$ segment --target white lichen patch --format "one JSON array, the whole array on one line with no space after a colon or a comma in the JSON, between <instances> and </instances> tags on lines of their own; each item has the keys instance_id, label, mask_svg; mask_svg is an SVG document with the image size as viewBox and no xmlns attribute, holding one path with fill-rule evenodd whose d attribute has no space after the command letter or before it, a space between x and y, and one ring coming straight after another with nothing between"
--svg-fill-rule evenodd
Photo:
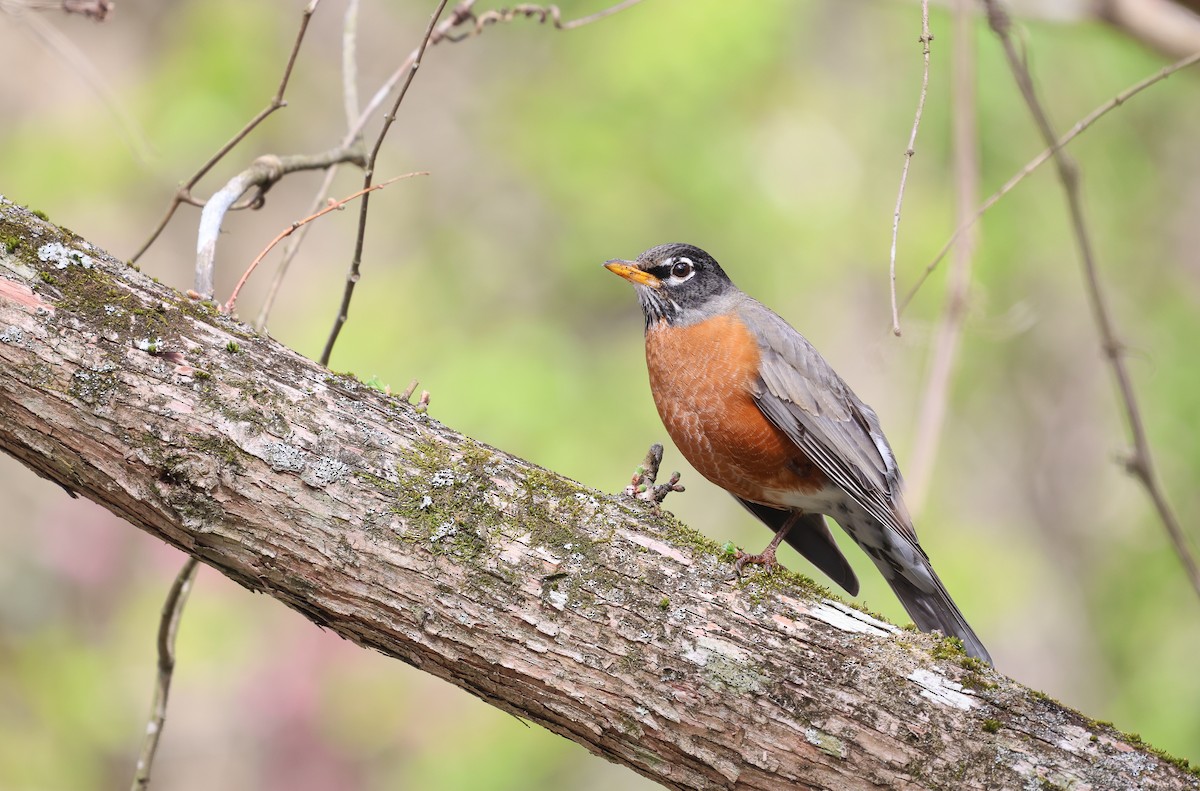
<instances>
[{"instance_id":1,"label":"white lichen patch","mask_svg":"<svg viewBox=\"0 0 1200 791\"><path fill-rule=\"evenodd\" d=\"M73 264L79 265L86 269L91 269L95 261L87 254L68 247L58 242L54 242L39 246L37 254L40 261L53 263L56 269L64 269Z\"/></svg>"},{"instance_id":2,"label":"white lichen patch","mask_svg":"<svg viewBox=\"0 0 1200 791\"><path fill-rule=\"evenodd\" d=\"M898 631L897 627L886 623L837 601L827 599L810 607L808 611L810 616L842 631L883 636L894 634Z\"/></svg>"},{"instance_id":3,"label":"white lichen patch","mask_svg":"<svg viewBox=\"0 0 1200 791\"><path fill-rule=\"evenodd\" d=\"M22 347L26 346L24 329L16 325L11 325L0 332L0 343Z\"/></svg>"},{"instance_id":4,"label":"white lichen patch","mask_svg":"<svg viewBox=\"0 0 1200 791\"><path fill-rule=\"evenodd\" d=\"M452 469L443 469L434 473L429 480L429 484L435 488L447 488L455 485L455 475Z\"/></svg>"},{"instance_id":5,"label":"white lichen patch","mask_svg":"<svg viewBox=\"0 0 1200 791\"><path fill-rule=\"evenodd\" d=\"M980 706L980 702L973 697L962 692L962 685L947 678L938 673L922 668L918 668L905 677L921 687L921 696L941 705L945 705L964 710L968 710Z\"/></svg>"},{"instance_id":6,"label":"white lichen patch","mask_svg":"<svg viewBox=\"0 0 1200 791\"><path fill-rule=\"evenodd\" d=\"M300 472L304 467L304 452L288 443L267 443L262 448L261 457L275 472Z\"/></svg>"},{"instance_id":7,"label":"white lichen patch","mask_svg":"<svg viewBox=\"0 0 1200 791\"><path fill-rule=\"evenodd\" d=\"M302 480L307 484L315 488L323 488L343 478L349 473L350 469L346 464L335 459L323 456L318 458L312 463L306 466L302 473Z\"/></svg>"}]
</instances>

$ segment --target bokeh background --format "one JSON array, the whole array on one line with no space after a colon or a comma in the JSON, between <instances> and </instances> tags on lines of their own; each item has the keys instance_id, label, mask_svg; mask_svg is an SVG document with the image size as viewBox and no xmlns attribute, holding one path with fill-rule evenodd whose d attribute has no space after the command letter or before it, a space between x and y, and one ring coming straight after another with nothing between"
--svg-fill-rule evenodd
<instances>
[{"instance_id":1,"label":"bokeh background","mask_svg":"<svg viewBox=\"0 0 1200 791\"><path fill-rule=\"evenodd\" d=\"M888 332L886 268L893 204L920 80L919 7L906 2L652 0L572 33L521 20L430 51L380 157L380 177L423 168L433 174L375 193L361 284L331 366L400 390L415 376L432 394L431 415L467 434L606 491L619 490L650 442L666 440L646 390L639 310L629 288L598 265L665 241L691 241L712 251L736 280L807 334L879 414L902 461L908 458L946 277L936 274L905 315L903 338ZM1127 438L1093 328L1057 182L1047 168L1027 181L983 220L961 359L919 531L942 576L1006 674L1170 751L1200 762L1200 608L1143 493L1120 468ZM179 661L154 785L172 789L594 789L650 787L648 782L409 667L357 648L203 568L179 634ZM85 68L18 15L0 13L0 193L39 210L124 259L138 248L183 180L271 97L294 36L301 3L255 0L124 0L107 24L42 14L92 66ZM0 788L101 789L127 785L149 707L158 608L182 556L89 503L74 500L6 457L0 464ZM1097 247L1165 483L1193 540L1200 501L1200 73L1183 72L1129 103L1074 143ZM1022 31L1052 115L1061 128L1168 61L1104 26L1029 22ZM341 1L320 5L297 64L288 102L199 187L204 196L260 153L321 152L341 138ZM933 71L900 233L900 285L909 286L953 230L954 177L950 162L949 17L935 9ZM353 243L355 209L321 219L287 279L268 330L315 359L332 322ZM1041 148L994 40L974 25L983 190L993 190ZM218 298L225 299L247 261L308 206L320 174L297 174L275 187L262 210L230 217L218 249ZM432 2L362 2L359 88L366 97L417 42ZM688 489L667 507L710 536L756 549L768 536L734 502L699 478L668 444L667 467L682 469ZM179 289L190 287L198 211L185 206L140 266ZM850 549L867 604L904 624L906 616L860 552ZM241 298L241 315L255 317L277 252ZM346 170L330 194L353 193L361 176ZM603 8L603 3L564 3L566 18ZM784 564L812 572L788 549Z\"/></svg>"}]
</instances>

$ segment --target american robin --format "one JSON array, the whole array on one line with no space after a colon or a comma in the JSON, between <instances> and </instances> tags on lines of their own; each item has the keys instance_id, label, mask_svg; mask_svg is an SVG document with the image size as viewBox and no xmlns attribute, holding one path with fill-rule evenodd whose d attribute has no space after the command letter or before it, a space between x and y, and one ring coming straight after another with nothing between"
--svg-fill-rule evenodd
<instances>
[{"instance_id":1,"label":"american robin","mask_svg":"<svg viewBox=\"0 0 1200 791\"><path fill-rule=\"evenodd\" d=\"M738 289L710 254L688 244L666 244L646 250L634 261L612 260L604 266L634 284L644 314L646 353L651 391L664 426L683 455L705 477L731 494L776 534L761 555L740 557L738 571L745 562L775 565L775 550L783 539L853 596L858 594L859 581L833 539L824 517L833 517L873 560L919 629L961 638L968 654L991 663L990 656L950 597L920 545L903 501L901 473L875 412L861 401L806 339L771 310Z\"/></svg>"}]
</instances>

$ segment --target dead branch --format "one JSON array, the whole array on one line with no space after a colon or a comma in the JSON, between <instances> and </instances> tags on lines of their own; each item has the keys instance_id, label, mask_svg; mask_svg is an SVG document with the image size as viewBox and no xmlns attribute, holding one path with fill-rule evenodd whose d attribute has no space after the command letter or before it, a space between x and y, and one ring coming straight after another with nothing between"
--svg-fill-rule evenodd
<instances>
[{"instance_id":1,"label":"dead branch","mask_svg":"<svg viewBox=\"0 0 1200 791\"><path fill-rule=\"evenodd\" d=\"M0 198L0 220L7 243L0 252L0 448L40 475L81 494L254 591L271 596L341 636L444 678L508 712L531 720L673 789L1014 789L1049 784L1107 789L1200 790L1199 779L1114 730L1073 712L970 660L933 636L903 631L849 607L798 575L780 572L729 585L721 548L642 502L589 489L454 432L405 403L324 369L219 312L152 281L85 242Z\"/></svg>"},{"instance_id":2,"label":"dead branch","mask_svg":"<svg viewBox=\"0 0 1200 791\"><path fill-rule=\"evenodd\" d=\"M364 167L365 159L358 147L340 147L314 155L267 155L259 157L247 168L233 177L204 204L198 229L194 290L206 298L212 298L214 291L214 274L216 246L225 216L241 197L253 189L253 195L245 205L255 207L260 206L266 193L287 174L304 170L327 169L333 165L348 162Z\"/></svg>"},{"instance_id":3,"label":"dead branch","mask_svg":"<svg viewBox=\"0 0 1200 791\"><path fill-rule=\"evenodd\" d=\"M163 217L152 233L131 258L131 263L136 263L163 232L180 205L186 202L196 202L190 192L208 172L270 115L286 105L284 97L294 66L310 20L321 0L311 0L301 12L301 22L279 84L274 95L265 107L249 121L209 158L176 192Z\"/></svg>"},{"instance_id":4,"label":"dead branch","mask_svg":"<svg viewBox=\"0 0 1200 791\"><path fill-rule=\"evenodd\" d=\"M1189 543L1158 479L1132 381L1125 363L1123 344L1119 339L1099 274L1080 198L1079 188L1080 174L1076 164L1057 143L1057 137L1037 95L1029 68L1011 37L1011 21L997 0L982 0L988 16L989 25L1000 41L1021 94L1045 143L1051 150L1070 216L1072 232L1079 251L1088 297L1104 354L1108 360L1118 387L1133 446L1125 465L1130 474L1146 489L1194 591L1200 598L1200 570Z\"/></svg>"},{"instance_id":5,"label":"dead branch","mask_svg":"<svg viewBox=\"0 0 1200 791\"><path fill-rule=\"evenodd\" d=\"M348 317L348 312L355 288L360 278L360 271L370 206L371 191L378 155L402 104L409 88L420 66L423 55L430 42L448 0L439 0L412 59L403 82L391 110L384 118L384 122L366 161L353 255L347 273L342 299L332 328L324 346L320 359L322 365L328 364L333 348Z\"/></svg>"},{"instance_id":6,"label":"dead branch","mask_svg":"<svg viewBox=\"0 0 1200 791\"><path fill-rule=\"evenodd\" d=\"M919 39L923 52L923 73L920 94L907 146L893 219L889 264L889 276L892 317L892 332L898 337L901 333L896 294L896 252L901 212L908 174L915 151L915 145L928 90L930 62L930 44L933 39L929 25L929 0L921 0L921 35Z\"/></svg>"},{"instance_id":7,"label":"dead branch","mask_svg":"<svg viewBox=\"0 0 1200 791\"><path fill-rule=\"evenodd\" d=\"M1077 122L1051 146L1047 147L980 204L973 214L960 222L952 234L909 291L901 305L901 313L907 307L928 278L962 236L978 222L986 212L1040 166L1051 159L1055 151L1071 142L1109 112L1123 106L1127 101L1143 91L1179 71L1200 63L1200 50L1160 70L1129 87L1093 110Z\"/></svg>"},{"instance_id":8,"label":"dead branch","mask_svg":"<svg viewBox=\"0 0 1200 791\"><path fill-rule=\"evenodd\" d=\"M922 508L931 480L944 423L946 407L967 313L975 239L973 233L957 248L947 287L943 309L934 335L929 370L921 399L913 453L908 469L908 506L915 516ZM972 31L974 19L972 0L953 0L953 32L951 45L952 151L956 188L955 192L956 218L961 225L971 213L977 201L980 177L978 126L976 119L975 90L975 55Z\"/></svg>"},{"instance_id":9,"label":"dead branch","mask_svg":"<svg viewBox=\"0 0 1200 791\"><path fill-rule=\"evenodd\" d=\"M151 711L139 756L135 768L131 791L143 791L149 787L153 763L166 719L166 709L175 663L175 641L183 610L198 568L198 560L189 556L178 573L169 591L163 606L156 643L158 659Z\"/></svg>"}]
</instances>

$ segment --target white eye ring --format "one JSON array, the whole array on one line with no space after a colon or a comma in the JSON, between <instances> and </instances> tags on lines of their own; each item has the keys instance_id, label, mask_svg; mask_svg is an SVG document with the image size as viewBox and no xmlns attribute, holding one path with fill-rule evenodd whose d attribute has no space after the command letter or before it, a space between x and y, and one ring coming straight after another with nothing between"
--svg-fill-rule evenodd
<instances>
[{"instance_id":1,"label":"white eye ring","mask_svg":"<svg viewBox=\"0 0 1200 791\"><path fill-rule=\"evenodd\" d=\"M695 266L691 259L684 257L675 258L671 263L671 269L670 280L675 283L681 283L686 281L695 275Z\"/></svg>"}]
</instances>

